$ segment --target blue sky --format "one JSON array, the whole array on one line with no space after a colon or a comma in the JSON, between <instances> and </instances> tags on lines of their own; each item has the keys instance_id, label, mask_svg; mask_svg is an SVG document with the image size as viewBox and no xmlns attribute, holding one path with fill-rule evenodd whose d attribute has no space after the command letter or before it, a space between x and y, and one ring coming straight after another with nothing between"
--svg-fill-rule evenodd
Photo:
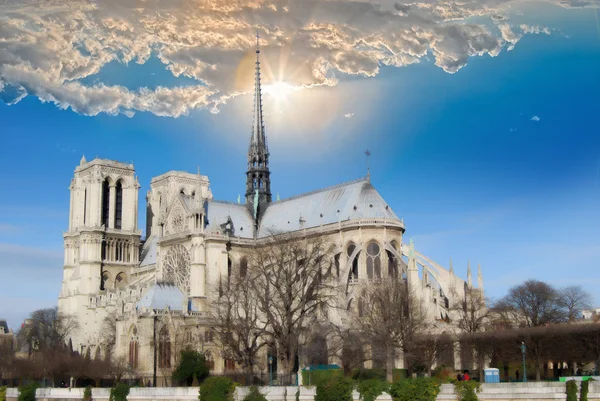
<instances>
[{"instance_id":1,"label":"blue sky","mask_svg":"<svg viewBox=\"0 0 600 401\"><path fill-rule=\"evenodd\" d=\"M465 278L467 261L482 267L487 295L499 298L512 286L532 277L558 285L583 285L598 301L600 250L600 118L600 12L593 1L588 8L563 8L548 3L512 3L482 14L469 7L459 24L485 27L490 32L472 40L463 52L464 31L450 46L440 46L439 39L425 43L424 55L407 48L399 52L408 58L391 64L383 55L363 51L368 39L342 52L330 44L317 50L330 63L323 77L316 63L298 73L287 73L295 67L294 59L311 51L299 42L308 25L296 26L282 19L265 26L265 81L271 73L298 89L265 95L266 128L271 154L272 190L285 197L363 176L366 172L364 150L371 150L372 183L407 225L406 239L413 238L417 249L445 266L452 257L455 271ZM242 93L248 72L246 57L229 60L231 50L207 45L187 54L157 47L144 38L152 53L139 64L122 55L136 46L128 42L125 50L95 54L89 49L80 53L99 65L96 73L55 70L59 59L45 58L41 43L28 50L0 45L0 161L3 195L0 199L0 313L15 329L31 310L55 305L62 278L62 234L68 225L69 182L82 154L133 162L140 179L140 227L144 229L144 197L152 177L173 169L207 174L216 198L234 201L244 191L246 154L252 114L251 97ZM295 32L288 63L279 62L271 33L277 27ZM343 23L355 35L371 33L368 20ZM9 20L26 20L31 0L7 14ZM214 63L215 69L196 71L192 56ZM336 19L317 6L313 20ZM430 18L446 30L450 18L436 15ZM467 49L490 42L480 56ZM111 26L128 21L111 12ZM185 88L180 92L159 93L160 88ZM135 48L133 60L145 51ZM211 95L198 94L209 87ZM37 62L39 69L27 70Z\"/></svg>"}]
</instances>

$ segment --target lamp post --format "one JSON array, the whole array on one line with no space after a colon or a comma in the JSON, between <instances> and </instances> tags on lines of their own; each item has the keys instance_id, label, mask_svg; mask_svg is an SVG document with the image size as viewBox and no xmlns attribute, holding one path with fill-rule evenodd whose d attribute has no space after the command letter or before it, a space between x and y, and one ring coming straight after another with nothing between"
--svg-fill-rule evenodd
<instances>
[{"instance_id":1,"label":"lamp post","mask_svg":"<svg viewBox=\"0 0 600 401\"><path fill-rule=\"evenodd\" d=\"M523 365L523 382L527 382L526 362L526 346L524 342L522 342L521 346Z\"/></svg>"},{"instance_id":2,"label":"lamp post","mask_svg":"<svg viewBox=\"0 0 600 401\"><path fill-rule=\"evenodd\" d=\"M273 384L273 376L272 371L273 357L270 355L268 359L269 367L270 382L270 386L274 385Z\"/></svg>"}]
</instances>

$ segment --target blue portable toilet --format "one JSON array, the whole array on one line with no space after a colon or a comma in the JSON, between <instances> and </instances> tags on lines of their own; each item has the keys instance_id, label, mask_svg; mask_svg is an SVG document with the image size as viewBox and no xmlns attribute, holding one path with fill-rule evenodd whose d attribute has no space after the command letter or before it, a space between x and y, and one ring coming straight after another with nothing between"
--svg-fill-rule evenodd
<instances>
[{"instance_id":1,"label":"blue portable toilet","mask_svg":"<svg viewBox=\"0 0 600 401\"><path fill-rule=\"evenodd\" d=\"M488 369L484 369L484 374L485 382L488 383L499 383L499 369L495 368L486 368Z\"/></svg>"}]
</instances>

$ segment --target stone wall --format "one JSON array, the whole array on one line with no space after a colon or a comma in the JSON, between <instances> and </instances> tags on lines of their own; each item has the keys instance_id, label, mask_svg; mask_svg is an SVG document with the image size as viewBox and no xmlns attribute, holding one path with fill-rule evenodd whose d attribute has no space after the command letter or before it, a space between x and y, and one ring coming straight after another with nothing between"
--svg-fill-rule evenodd
<instances>
[{"instance_id":1,"label":"stone wall","mask_svg":"<svg viewBox=\"0 0 600 401\"><path fill-rule=\"evenodd\" d=\"M494 383L482 384L482 390L478 395L480 401L550 401L566 399L565 389L567 385L563 382L531 382L529 383ZM198 401L198 387L190 387L188 388L132 388L128 397L128 401ZM296 401L296 392L300 390L299 401L313 401L316 393L316 387L261 387L261 391L269 401ZM60 388L43 388L37 390L37 401L61 401L82 400L84 388L65 389ZM453 384L443 384L436 401L457 401ZM92 396L95 401L108 401L111 389L105 388L92 389ZM590 382L588 401L600 401L600 382ZM249 391L249 387L237 387L235 395L235 401L242 401ZM17 401L18 393L17 389L11 388L7 390L7 401ZM378 401L392 401L391 397L384 393L377 398ZM359 392L353 391L353 401L360 401Z\"/></svg>"}]
</instances>

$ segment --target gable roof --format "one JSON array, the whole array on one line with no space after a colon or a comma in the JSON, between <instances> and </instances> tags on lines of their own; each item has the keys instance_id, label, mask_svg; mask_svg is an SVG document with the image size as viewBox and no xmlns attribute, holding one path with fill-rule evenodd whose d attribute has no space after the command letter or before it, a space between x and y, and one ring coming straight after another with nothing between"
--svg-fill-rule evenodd
<instances>
[{"instance_id":1,"label":"gable roof","mask_svg":"<svg viewBox=\"0 0 600 401\"><path fill-rule=\"evenodd\" d=\"M297 230L335 223L341 221L374 218L381 218L399 220L396 215L366 177L360 179L270 203L261 221L258 237L266 237L273 233L297 231Z\"/></svg>"},{"instance_id":2,"label":"gable roof","mask_svg":"<svg viewBox=\"0 0 600 401\"><path fill-rule=\"evenodd\" d=\"M140 260L141 260L140 265L141 267L156 264L157 258L157 239L158 241L157 235L153 234L144 242L141 253Z\"/></svg>"}]
</instances>

